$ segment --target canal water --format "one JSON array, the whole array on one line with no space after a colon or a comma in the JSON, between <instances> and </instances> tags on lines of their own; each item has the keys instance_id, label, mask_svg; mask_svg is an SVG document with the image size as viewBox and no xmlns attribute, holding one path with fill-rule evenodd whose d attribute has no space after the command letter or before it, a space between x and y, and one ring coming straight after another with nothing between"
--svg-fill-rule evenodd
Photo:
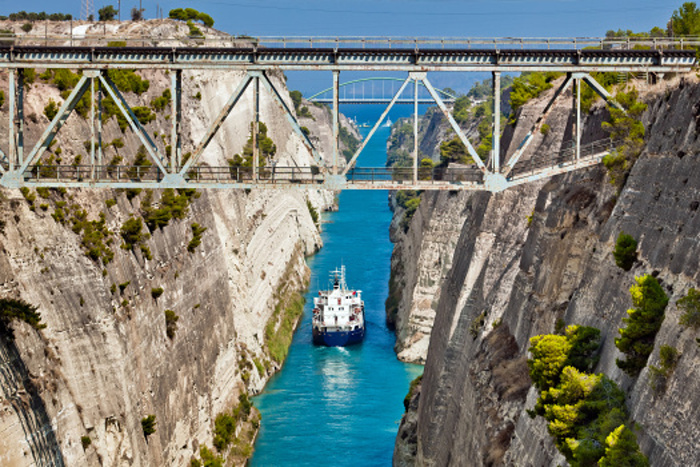
<instances>
[{"instance_id":1,"label":"canal water","mask_svg":"<svg viewBox=\"0 0 700 467\"><path fill-rule=\"evenodd\" d=\"M347 191L339 194L339 212L323 214L323 249L308 260L312 275L303 318L293 340L288 357L281 372L272 377L262 394L253 400L262 414L261 429L251 462L251 466L391 466L394 442L400 420L404 410L403 401L411 381L422 372L422 367L399 362L393 350L395 335L386 327L384 302L387 297L392 245L389 239L389 226L391 219L387 191ZM345 264L348 287L362 290L365 307L367 332L363 344L344 348L314 347L311 336L312 301L319 288L329 289L329 271ZM361 166L384 167L386 159L386 141L390 134L389 127L382 127L376 133L359 159ZM351 111L340 109L360 123L375 121L381 111L374 106L349 106ZM392 111L391 117L407 116L410 111L408 106ZM370 128L361 128L362 134L367 134Z\"/></svg>"}]
</instances>

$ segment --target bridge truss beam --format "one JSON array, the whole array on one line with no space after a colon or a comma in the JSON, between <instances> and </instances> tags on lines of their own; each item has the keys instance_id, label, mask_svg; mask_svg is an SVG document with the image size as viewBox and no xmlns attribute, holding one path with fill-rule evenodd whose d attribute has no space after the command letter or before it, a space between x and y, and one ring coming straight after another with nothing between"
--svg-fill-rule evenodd
<instances>
[{"instance_id":1,"label":"bridge truss beam","mask_svg":"<svg viewBox=\"0 0 700 467\"><path fill-rule=\"evenodd\" d=\"M320 187L331 189L500 190L512 186L589 166L600 161L614 146L609 140L586 147L581 145L581 86L584 81L611 105L617 105L607 91L591 76L590 71L688 71L695 63L694 51L674 50L584 50L568 51L546 50L472 50L342 49L276 49L99 48L22 46L14 48L0 47L0 69L5 68L9 75L9 102L8 149L0 152L0 185L7 187L28 186L178 188L239 188ZM340 157L339 79L343 70L399 70L407 72L407 76L372 129L346 165L341 168ZM267 73L270 69L329 70L333 71L333 160L326 166ZM433 71L485 71L493 72L493 149L487 160L483 161L440 94L426 76ZM500 143L500 76L502 71L529 71L564 71L567 76L515 152L510 155L502 154ZM188 160L182 160L182 72L189 69L244 70L245 75L195 148ZM106 73L112 68L169 70L171 75L172 117L170 154L163 154L138 119L122 94ZM83 68L83 75L27 155L24 149L24 69L29 67L48 68ZM412 81L413 99L405 99L414 105L412 165L406 169L365 169L355 167L359 156ZM464 169L431 170L419 166L418 87L423 86L443 114L475 164ZM308 150L317 167L281 167L260 171L258 141L260 85L285 115L292 130ZM251 84L254 89L253 165L249 173L238 168L200 166L203 153ZM145 148L153 167L104 166L102 150L102 99L107 93ZM85 166L39 166L41 158L88 89L91 96L89 113L90 137L89 164ZM529 167L523 168L523 156L559 98L573 86L574 122L572 149L543 159L529 158Z\"/></svg>"}]
</instances>

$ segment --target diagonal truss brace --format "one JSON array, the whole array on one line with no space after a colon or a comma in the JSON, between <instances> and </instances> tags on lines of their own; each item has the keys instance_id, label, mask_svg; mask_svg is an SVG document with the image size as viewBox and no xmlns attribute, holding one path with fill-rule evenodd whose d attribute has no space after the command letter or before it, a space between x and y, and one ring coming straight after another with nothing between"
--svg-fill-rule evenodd
<instances>
[{"instance_id":1,"label":"diagonal truss brace","mask_svg":"<svg viewBox=\"0 0 700 467\"><path fill-rule=\"evenodd\" d=\"M22 164L18 171L20 174L25 172L29 165L40 159L45 151L50 145L57 133L65 123L69 116L89 87L90 83L87 76L83 74L76 86L64 102L51 122L39 139L34 147Z\"/></svg>"},{"instance_id":2,"label":"diagonal truss brace","mask_svg":"<svg viewBox=\"0 0 700 467\"><path fill-rule=\"evenodd\" d=\"M627 115L626 111L613 97L609 92L588 73L576 73L573 78L582 79L600 96L610 105L620 110Z\"/></svg>"},{"instance_id":3,"label":"diagonal truss brace","mask_svg":"<svg viewBox=\"0 0 700 467\"><path fill-rule=\"evenodd\" d=\"M180 175L184 176L192 165L197 163L203 152L219 130L223 123L242 96L250 83L255 76L252 72L249 72L240 83L229 99L224 107L220 112L216 119L211 125L202 139L194 151L192 156L187 160L185 164L180 170Z\"/></svg>"},{"instance_id":4,"label":"diagonal truss brace","mask_svg":"<svg viewBox=\"0 0 700 467\"><path fill-rule=\"evenodd\" d=\"M380 126L409 83L413 78L409 75L403 83L369 133L364 139L362 143L344 169L341 175L345 177L355 164L357 159L368 143L376 131Z\"/></svg>"},{"instance_id":5,"label":"diagonal truss brace","mask_svg":"<svg viewBox=\"0 0 700 467\"><path fill-rule=\"evenodd\" d=\"M503 176L507 176L524 153L527 148L533 140L533 136L540 130L553 107L555 101L575 82L579 82L583 80L601 97L610 105L619 109L626 114L625 110L613 97L609 92L588 73L568 73L565 80L552 97L528 133L522 141L518 148L508 161L502 171ZM575 105L580 105L580 98L577 104ZM580 92L580 85L577 91Z\"/></svg>"},{"instance_id":6,"label":"diagonal truss brace","mask_svg":"<svg viewBox=\"0 0 700 467\"><path fill-rule=\"evenodd\" d=\"M466 136L459 126L434 88L427 78L423 78L422 81L430 94L442 112L448 120L452 128L465 146L474 161L482 172L487 172L487 168Z\"/></svg>"},{"instance_id":7,"label":"diagonal truss brace","mask_svg":"<svg viewBox=\"0 0 700 467\"><path fill-rule=\"evenodd\" d=\"M556 100L570 87L574 79L573 75L569 73L567 77L560 87L556 91L540 115L518 147L518 148L508 161L503 169L503 174L507 176L524 153L527 148L533 140L533 136L541 129L547 117L550 113Z\"/></svg>"},{"instance_id":8,"label":"diagonal truss brace","mask_svg":"<svg viewBox=\"0 0 700 467\"><path fill-rule=\"evenodd\" d=\"M303 143L312 156L315 161L318 165L323 165L323 160L320 155L314 147L307 135L302 131L298 122L276 88L270 80L266 73L263 71L260 76L263 85L268 92L272 95L283 110L287 119L291 125L293 130L301 139Z\"/></svg>"},{"instance_id":9,"label":"diagonal truss brace","mask_svg":"<svg viewBox=\"0 0 700 467\"><path fill-rule=\"evenodd\" d=\"M167 171L164 166L162 161L164 160L157 147L148 134L144 129L128 104L125 100L120 92L109 77L105 73L100 73L99 78L101 82L106 89L134 132L139 138L146 149L151 158L155 163L163 176L167 175Z\"/></svg>"}]
</instances>

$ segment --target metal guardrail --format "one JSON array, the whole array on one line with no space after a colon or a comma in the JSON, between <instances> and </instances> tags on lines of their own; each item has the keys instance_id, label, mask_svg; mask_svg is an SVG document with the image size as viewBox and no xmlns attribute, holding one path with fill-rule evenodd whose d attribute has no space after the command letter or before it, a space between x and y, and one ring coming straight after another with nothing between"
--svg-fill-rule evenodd
<instances>
[{"instance_id":1,"label":"metal guardrail","mask_svg":"<svg viewBox=\"0 0 700 467\"><path fill-rule=\"evenodd\" d=\"M515 166L511 172L509 178L511 180L533 175L540 172L554 169L561 165L576 162L576 151L571 141L571 146L556 153L542 154L535 154L530 159L522 161ZM609 139L600 140L581 146L580 153L580 159L612 151L621 144L622 141Z\"/></svg>"},{"instance_id":2,"label":"metal guardrail","mask_svg":"<svg viewBox=\"0 0 700 467\"><path fill-rule=\"evenodd\" d=\"M557 49L580 50L585 48L618 49L649 48L656 49L686 49L700 46L700 36L680 37L621 37L617 38L595 37L498 37L492 38L474 37L394 37L372 36L262 36L258 37L240 36L175 36L171 37L153 36L123 36L100 34L89 34L77 35L71 34L62 35L20 34L0 34L0 44L58 46L106 46L110 43L122 43L128 47L163 47L194 46L207 48L252 46L263 48L311 48L352 49L359 48L438 49L442 48L457 49Z\"/></svg>"},{"instance_id":3,"label":"metal guardrail","mask_svg":"<svg viewBox=\"0 0 700 467\"><path fill-rule=\"evenodd\" d=\"M165 176L156 166L83 165L31 165L24 173L24 181L53 181L57 182L66 181L132 182L161 182ZM236 167L222 166L218 167L196 166L190 169L185 178L189 181L219 183L242 183L247 182L281 184L308 184L324 183L325 177L317 167L261 167L255 179L252 167Z\"/></svg>"},{"instance_id":4,"label":"metal guardrail","mask_svg":"<svg viewBox=\"0 0 700 467\"><path fill-rule=\"evenodd\" d=\"M421 184L441 182L448 182L455 183L459 182L474 183L479 183L483 181L483 173L475 166L470 166L466 167L456 167L418 168L418 180ZM413 177L413 168L397 167L365 168L361 167L351 169L347 175L348 184L384 182L407 182L412 183Z\"/></svg>"}]
</instances>

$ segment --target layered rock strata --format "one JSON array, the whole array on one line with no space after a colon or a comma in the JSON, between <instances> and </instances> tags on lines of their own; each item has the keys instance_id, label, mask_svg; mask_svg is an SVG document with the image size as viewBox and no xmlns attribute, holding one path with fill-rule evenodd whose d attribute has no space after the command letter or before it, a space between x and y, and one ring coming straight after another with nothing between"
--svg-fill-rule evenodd
<instances>
[{"instance_id":1,"label":"layered rock strata","mask_svg":"<svg viewBox=\"0 0 700 467\"><path fill-rule=\"evenodd\" d=\"M466 216L449 270L441 287L421 389L399 429L394 460L396 465L559 465L565 462L553 444L542 418L530 419L524 411L532 408L538 395L530 383L525 362L530 336L554 332L557 321L599 327L603 338L601 358L595 372L604 372L627 391L629 412L637 424L636 434L641 448L654 466L693 465L699 456L697 425L689 421L698 417L697 333L679 326L677 300L699 284L700 220L699 143L696 129L700 88L695 77L685 76L648 90L644 97L650 104L644 118L647 130L646 147L618 196L601 166L500 193L469 195L465 203ZM682 356L663 393L655 393L650 386L648 365L637 379L628 378L615 364L615 358L623 358L613 343L631 302L629 291L636 275L655 274L671 299L649 363L658 365L660 345L674 346ZM639 260L629 273L616 266L611 254L618 232L624 231L639 240ZM505 146L512 145L529 127L539 100L523 108L513 133L504 135ZM538 139L558 138L555 148L568 138L563 130L568 114L563 108L550 117L551 133ZM595 108L585 123L584 141L598 139L604 111ZM546 150L535 140L535 151Z\"/></svg>"}]
</instances>

